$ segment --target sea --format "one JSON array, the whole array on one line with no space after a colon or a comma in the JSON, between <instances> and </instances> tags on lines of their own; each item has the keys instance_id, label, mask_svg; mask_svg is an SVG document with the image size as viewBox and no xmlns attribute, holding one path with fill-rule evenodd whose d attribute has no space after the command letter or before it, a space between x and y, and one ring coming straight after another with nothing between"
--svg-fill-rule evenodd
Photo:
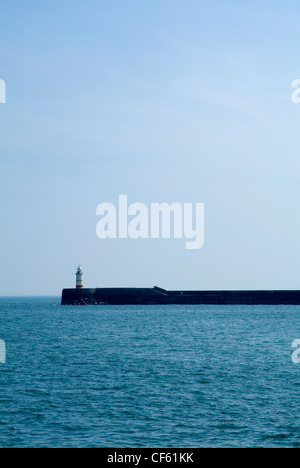
<instances>
[{"instance_id":1,"label":"sea","mask_svg":"<svg viewBox=\"0 0 300 468\"><path fill-rule=\"evenodd\" d=\"M0 298L0 339L5 345L5 362L0 363L0 448L181 448L296 448L300 446L300 364L293 362L293 341L300 338L300 306L214 306L210 305L188 306L61 306L59 297L37 298Z\"/></svg>"}]
</instances>

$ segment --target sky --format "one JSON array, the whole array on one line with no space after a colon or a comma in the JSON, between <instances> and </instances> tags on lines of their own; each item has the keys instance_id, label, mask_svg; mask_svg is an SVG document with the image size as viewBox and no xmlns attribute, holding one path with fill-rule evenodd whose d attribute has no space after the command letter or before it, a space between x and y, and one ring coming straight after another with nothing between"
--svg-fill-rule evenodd
<instances>
[{"instance_id":1,"label":"sky","mask_svg":"<svg viewBox=\"0 0 300 468\"><path fill-rule=\"evenodd\" d=\"M1 273L0 296L60 295L63 288L74 287L76 266L83 265L85 287L151 287L155 285L168 289L300 289L300 183L299 145L300 107L291 101L292 82L299 77L300 9L299 0L228 0L224 1L180 0L76 0L13 1L2 0L0 8L0 78L6 82L6 104L0 104L0 251ZM105 201L117 205L120 194L127 195L129 203L205 203L205 244L200 250L185 250L184 239L100 239L96 236L97 206Z\"/></svg>"}]
</instances>

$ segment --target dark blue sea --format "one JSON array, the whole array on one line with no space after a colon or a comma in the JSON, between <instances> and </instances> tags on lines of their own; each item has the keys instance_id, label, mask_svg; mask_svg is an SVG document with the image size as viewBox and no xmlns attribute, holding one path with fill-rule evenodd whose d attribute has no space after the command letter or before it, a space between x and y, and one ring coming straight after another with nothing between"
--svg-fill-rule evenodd
<instances>
[{"instance_id":1,"label":"dark blue sea","mask_svg":"<svg viewBox=\"0 0 300 468\"><path fill-rule=\"evenodd\" d=\"M1 298L0 303L0 339L6 342L6 364L0 364L0 448L47 448L138 447L172 448L187 447L300 447L300 365L292 362L292 342L300 337L300 306L88 306L84 307L60 306L59 298Z\"/></svg>"}]
</instances>

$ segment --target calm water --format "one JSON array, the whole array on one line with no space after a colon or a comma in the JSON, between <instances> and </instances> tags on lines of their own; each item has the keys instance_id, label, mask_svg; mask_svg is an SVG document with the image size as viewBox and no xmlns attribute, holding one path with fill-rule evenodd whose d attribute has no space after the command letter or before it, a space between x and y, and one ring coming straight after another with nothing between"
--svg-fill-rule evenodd
<instances>
[{"instance_id":1,"label":"calm water","mask_svg":"<svg viewBox=\"0 0 300 468\"><path fill-rule=\"evenodd\" d=\"M0 338L6 342L7 351L6 364L0 364L0 447L256 447L300 447L300 366L292 363L292 341L300 338L300 307L288 306L124 306L60 307L58 298L29 299L0 299Z\"/></svg>"}]
</instances>

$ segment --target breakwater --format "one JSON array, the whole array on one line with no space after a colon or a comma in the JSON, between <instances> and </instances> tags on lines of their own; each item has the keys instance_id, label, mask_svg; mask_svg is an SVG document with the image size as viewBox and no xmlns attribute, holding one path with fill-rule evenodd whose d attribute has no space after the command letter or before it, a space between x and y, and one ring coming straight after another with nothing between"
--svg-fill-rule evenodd
<instances>
[{"instance_id":1,"label":"breakwater","mask_svg":"<svg viewBox=\"0 0 300 468\"><path fill-rule=\"evenodd\" d=\"M170 291L157 287L151 288L103 288L63 289L61 303L63 305L152 305L175 304L191 305L202 304L213 304L224 305L228 304L263 305L300 305L300 290L266 290L246 291L248 290L236 291Z\"/></svg>"}]
</instances>

